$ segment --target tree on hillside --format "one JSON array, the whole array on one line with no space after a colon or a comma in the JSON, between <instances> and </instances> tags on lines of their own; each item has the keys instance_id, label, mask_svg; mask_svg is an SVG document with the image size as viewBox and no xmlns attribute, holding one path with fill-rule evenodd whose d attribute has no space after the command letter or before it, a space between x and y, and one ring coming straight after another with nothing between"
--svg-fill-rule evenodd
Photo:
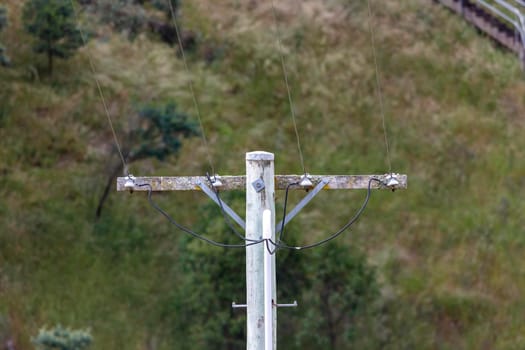
<instances>
[{"instance_id":1,"label":"tree on hillside","mask_svg":"<svg viewBox=\"0 0 525 350\"><path fill-rule=\"evenodd\" d=\"M377 341L379 336L374 331L374 304L379 298L379 289L374 270L368 266L364 255L338 241L312 250L308 266L311 289L305 295L306 299L305 303L308 307L303 323L301 342L305 344L315 345L315 348L331 349L354 348L374 348L371 344Z\"/></svg>"},{"instance_id":2,"label":"tree on hillside","mask_svg":"<svg viewBox=\"0 0 525 350\"><path fill-rule=\"evenodd\" d=\"M278 318L278 344L287 349L372 349L381 347L381 328L376 306L379 296L379 289L374 270L367 264L365 255L345 245L339 241L309 251L301 252L279 249L276 254L278 302L298 300L300 305L297 309L283 309ZM214 247L192 237L182 235L179 245L178 263L175 268L177 286L166 300L162 309L180 348L233 350L246 348L246 311L231 309L231 301L243 302L245 295L245 249L226 249ZM210 202L197 213L198 223L194 229L217 241L232 244L244 243L226 224L217 206ZM234 208L241 208L245 193L229 192L224 194L224 200ZM299 232L292 226L288 229L287 243L293 245Z\"/></svg>"},{"instance_id":3,"label":"tree on hillside","mask_svg":"<svg viewBox=\"0 0 525 350\"><path fill-rule=\"evenodd\" d=\"M148 106L141 109L137 115L137 120L125 137L125 144L122 150L124 159L128 165L133 162L148 158L155 158L160 160L164 160L169 156L177 153L181 147L183 139L199 135L199 131L198 124L190 119L187 114L177 110L176 104L169 103L163 106ZM109 194L110 189L114 181L118 175L123 173L123 165L120 161L113 169L110 174L103 193L99 201L96 211L96 217L99 218L101 214L103 206Z\"/></svg>"},{"instance_id":4,"label":"tree on hillside","mask_svg":"<svg viewBox=\"0 0 525 350\"><path fill-rule=\"evenodd\" d=\"M168 298L164 307L165 317L170 324L170 328L178 340L177 347L185 349L195 349L240 350L246 348L246 313L244 309L232 309L231 304L233 300L241 304L245 299L246 291L245 258L245 249L228 249L215 247L187 235L180 238L178 261L175 272L178 280L177 286ZM301 253L283 250L276 254L277 263L278 299L283 302L296 298L300 300L300 293L306 279ZM194 229L217 241L232 244L244 244L243 240L236 235L226 223L218 206L210 201L198 211L198 223ZM290 349L293 344L293 334L297 333L295 316L296 310L291 309L279 315L279 323L284 329L281 335L284 339L283 348ZM244 192L228 192L223 199L234 208L241 208L245 196Z\"/></svg>"},{"instance_id":5,"label":"tree on hillside","mask_svg":"<svg viewBox=\"0 0 525 350\"><path fill-rule=\"evenodd\" d=\"M0 32L7 26L8 22L7 13L7 9L4 7L0 7ZM4 46L0 42L0 65L4 66L8 66L10 63L9 57L6 55L6 51Z\"/></svg>"},{"instance_id":6,"label":"tree on hillside","mask_svg":"<svg viewBox=\"0 0 525 350\"><path fill-rule=\"evenodd\" d=\"M66 59L72 56L83 44L82 36L76 24L74 9L70 0L30 0L25 3L23 11L23 20L26 30L35 37L35 42L33 48L35 52L46 54L48 61L48 70L51 75L53 71L53 61L54 57Z\"/></svg>"},{"instance_id":7,"label":"tree on hillside","mask_svg":"<svg viewBox=\"0 0 525 350\"><path fill-rule=\"evenodd\" d=\"M160 20L155 18L150 18L148 25L151 31L157 33L160 37L162 41L170 45L178 43L177 33L173 21L173 17L177 17L179 13L180 4L180 0L152 0L151 3L153 6L164 13L164 20Z\"/></svg>"}]
</instances>

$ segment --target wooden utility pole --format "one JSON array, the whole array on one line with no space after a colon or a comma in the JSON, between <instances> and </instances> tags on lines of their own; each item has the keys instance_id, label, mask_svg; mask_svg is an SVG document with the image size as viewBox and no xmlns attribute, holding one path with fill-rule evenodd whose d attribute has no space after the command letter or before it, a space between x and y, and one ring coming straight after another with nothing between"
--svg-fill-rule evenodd
<instances>
[{"instance_id":1,"label":"wooden utility pole","mask_svg":"<svg viewBox=\"0 0 525 350\"><path fill-rule=\"evenodd\" d=\"M274 243L276 227L280 229L282 222L275 225L275 190L296 189L308 190L307 194L286 217L285 225L322 190L338 189L347 189L388 188L392 190L407 187L407 176L397 174L373 175L274 175L274 154L266 152L258 151L246 153L246 176L213 176L211 184L209 178L203 176L181 177L121 177L117 179L117 190L154 191L198 190L204 192L213 200L239 225L245 229L245 236L247 243L270 238ZM276 350L276 329L277 307L295 306L298 304L278 304L276 298L276 282L275 253L270 256L266 249L267 241L246 247L246 305L231 304L235 307L247 307L247 350ZM246 223L224 202L219 202L215 192L209 186L221 191L239 189L246 189ZM265 314L269 315L269 303L271 307L271 322ZM377 179L382 182L371 182L371 179ZM263 233L263 217L265 217L264 228Z\"/></svg>"},{"instance_id":2,"label":"wooden utility pole","mask_svg":"<svg viewBox=\"0 0 525 350\"><path fill-rule=\"evenodd\" d=\"M271 217L271 238L275 243L275 196L274 173L274 155L266 152L251 152L246 154L246 239L257 241L263 238L263 212L269 209ZM268 349L268 344L265 345L265 315L264 274L264 257L265 243L251 246L246 248L246 295L247 317L247 350L259 350ZM272 268L273 272L272 300L276 300L275 275L275 268ZM273 307L272 322L276 324L276 311ZM272 256L271 266L275 267L275 255ZM272 335L274 342L276 338Z\"/></svg>"}]
</instances>

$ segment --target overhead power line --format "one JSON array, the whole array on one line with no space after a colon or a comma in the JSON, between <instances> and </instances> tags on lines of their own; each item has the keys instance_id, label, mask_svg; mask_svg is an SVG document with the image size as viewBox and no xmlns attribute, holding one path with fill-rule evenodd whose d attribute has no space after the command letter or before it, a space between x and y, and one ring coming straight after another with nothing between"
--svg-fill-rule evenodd
<instances>
[{"instance_id":1,"label":"overhead power line","mask_svg":"<svg viewBox=\"0 0 525 350\"><path fill-rule=\"evenodd\" d=\"M128 168L125 158L123 154L122 149L117 136L112 120L101 86L99 79L97 77L96 71L92 56L89 50L86 50L87 54L92 75L95 81L97 88L105 113L107 120L111 130L116 147L122 163L125 175L129 175ZM79 21L77 11L75 6L73 0L69 0L75 15L75 20L78 26ZM79 25L79 30L84 47L87 43L85 34Z\"/></svg>"}]
</instances>

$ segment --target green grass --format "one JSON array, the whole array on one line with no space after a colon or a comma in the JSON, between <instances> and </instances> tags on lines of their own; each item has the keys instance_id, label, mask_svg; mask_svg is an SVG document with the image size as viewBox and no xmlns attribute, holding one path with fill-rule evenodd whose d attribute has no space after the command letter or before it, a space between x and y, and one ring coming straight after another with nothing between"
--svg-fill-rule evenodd
<instances>
[{"instance_id":1,"label":"green grass","mask_svg":"<svg viewBox=\"0 0 525 350\"><path fill-rule=\"evenodd\" d=\"M35 82L28 72L46 64L30 50L30 39L19 27L20 3L8 0L11 26L1 35L15 67L0 70L0 316L9 318L9 331L21 349L32 349L28 339L42 326L58 323L77 328L91 327L96 349L139 349L155 339L163 350L175 345L161 316L167 295L177 286L178 233L150 208L141 194L112 193L101 220L94 224L94 211L112 161L112 138L88 63L91 54L119 137L125 135L131 115L139 104L172 100L195 117L188 85L192 80L198 99L209 147L208 151L200 139L187 140L180 155L163 162L147 160L130 166L135 175L196 175L210 170L206 158L210 151L216 170L223 175L244 173L244 152L259 149L275 152L278 173L302 173L282 74L270 4L202 0L183 3L182 25L199 34L199 50L189 54L189 73L173 49L144 36L130 42L116 34L102 33L70 61L58 61L53 78L41 72ZM449 349L518 349L523 347L524 318L522 296L525 291L523 253L525 150L523 114L525 86L516 56L498 49L449 12L429 2L373 2L378 61L393 171L409 174L408 191L374 193L367 213L342 241L361 247L378 270L386 316L391 330L390 348ZM384 173L388 171L365 1L309 1L293 7L293 1L278 4L277 8L305 163L309 173ZM340 227L359 206L365 193L323 193L291 224L299 242L311 242ZM195 214L207 200L199 194L180 193L158 196L158 201L184 223L192 226L202 219ZM220 58L208 65L201 58L206 46L216 49ZM290 201L298 201L301 195L293 194Z\"/></svg>"}]
</instances>

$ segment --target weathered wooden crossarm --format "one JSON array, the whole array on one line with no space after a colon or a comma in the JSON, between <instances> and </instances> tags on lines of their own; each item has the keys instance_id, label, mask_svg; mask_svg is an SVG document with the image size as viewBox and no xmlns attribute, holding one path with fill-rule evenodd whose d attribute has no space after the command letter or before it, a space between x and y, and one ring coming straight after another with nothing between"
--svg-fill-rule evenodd
<instances>
[{"instance_id":1,"label":"weathered wooden crossarm","mask_svg":"<svg viewBox=\"0 0 525 350\"><path fill-rule=\"evenodd\" d=\"M194 190L201 190L198 184L201 183L209 184L208 178L204 176L166 176L164 177L135 177L134 180L137 185L144 184L150 184L152 191L172 191L179 190L183 191ZM383 175L310 175L309 178L312 182L314 186L324 178L329 182L322 188L326 190L345 189L367 189L371 178L376 178L386 183L391 175L385 174ZM244 190L246 187L246 176L221 176L220 179L223 185L217 188L221 190ZM301 181L303 175L275 175L275 186L277 190L285 190L289 184L297 183ZM395 186L396 189L407 189L407 175L401 174L395 174L398 185ZM119 177L117 180L117 191L124 191L132 189L125 186L128 177ZM138 191L148 191L148 186L134 186L133 190ZM371 187L375 189L386 188L377 182L373 181ZM290 189L304 189L299 186L291 186Z\"/></svg>"}]
</instances>

